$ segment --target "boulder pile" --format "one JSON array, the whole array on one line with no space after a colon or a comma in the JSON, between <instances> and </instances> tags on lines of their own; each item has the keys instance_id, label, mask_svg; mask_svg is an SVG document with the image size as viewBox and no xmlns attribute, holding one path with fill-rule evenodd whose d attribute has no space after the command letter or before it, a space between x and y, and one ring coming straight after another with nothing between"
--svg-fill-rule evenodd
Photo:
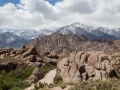
<instances>
[{"instance_id":1,"label":"boulder pile","mask_svg":"<svg viewBox=\"0 0 120 90\"><path fill-rule=\"evenodd\" d=\"M57 71L57 76L61 76L62 77L64 82L71 82L75 83L80 82L85 80L92 81L101 80L105 80L112 77L116 77L120 72L120 61L118 60L113 59L112 56L108 55L107 55L103 52L98 51L92 52L94 51L82 52L84 51L80 51L71 53L70 54L68 57L65 57L60 60L57 65L58 67L56 71Z\"/></svg>"},{"instance_id":2,"label":"boulder pile","mask_svg":"<svg viewBox=\"0 0 120 90\"><path fill-rule=\"evenodd\" d=\"M29 67L33 66L36 67L36 66L39 67L46 65L56 65L57 63L58 58L60 58L56 55L52 55L48 52L44 52L40 54L40 53L37 52L36 48L32 45L28 47L27 47L24 45L20 47L21 48L17 50L13 49L9 48L11 49L0 49L0 71L3 70L7 71L7 72L16 68L17 67L25 66L26 68Z\"/></svg>"}]
</instances>

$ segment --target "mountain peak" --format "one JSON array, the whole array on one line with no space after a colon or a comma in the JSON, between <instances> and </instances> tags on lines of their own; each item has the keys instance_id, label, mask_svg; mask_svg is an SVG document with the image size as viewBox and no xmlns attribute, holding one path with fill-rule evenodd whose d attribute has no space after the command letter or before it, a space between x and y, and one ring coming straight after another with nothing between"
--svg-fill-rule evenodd
<instances>
[{"instance_id":1,"label":"mountain peak","mask_svg":"<svg viewBox=\"0 0 120 90\"><path fill-rule=\"evenodd\" d=\"M84 25L79 22L74 22L74 23L70 25L72 26L79 27L83 26L81 25Z\"/></svg>"}]
</instances>

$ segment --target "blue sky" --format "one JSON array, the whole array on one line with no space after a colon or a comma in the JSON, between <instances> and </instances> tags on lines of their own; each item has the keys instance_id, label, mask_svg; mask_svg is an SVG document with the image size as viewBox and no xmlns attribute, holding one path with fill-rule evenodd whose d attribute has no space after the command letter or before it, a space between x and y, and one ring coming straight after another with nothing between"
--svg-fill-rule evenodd
<instances>
[{"instance_id":1,"label":"blue sky","mask_svg":"<svg viewBox=\"0 0 120 90\"><path fill-rule=\"evenodd\" d=\"M6 4L7 3L11 3L16 4L20 3L20 0L0 0L0 6L2 6ZM47 0L45 0L50 2L48 3L51 3L53 5L57 2L61 0Z\"/></svg>"},{"instance_id":2,"label":"blue sky","mask_svg":"<svg viewBox=\"0 0 120 90\"><path fill-rule=\"evenodd\" d=\"M0 6L2 6L7 3L11 3L15 4L19 3L19 0L0 0Z\"/></svg>"}]
</instances>

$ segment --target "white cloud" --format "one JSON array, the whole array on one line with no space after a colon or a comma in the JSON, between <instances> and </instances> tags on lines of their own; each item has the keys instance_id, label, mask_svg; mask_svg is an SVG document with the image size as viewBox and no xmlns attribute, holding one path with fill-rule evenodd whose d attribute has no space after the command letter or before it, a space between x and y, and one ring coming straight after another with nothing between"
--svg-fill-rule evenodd
<instances>
[{"instance_id":1,"label":"white cloud","mask_svg":"<svg viewBox=\"0 0 120 90\"><path fill-rule=\"evenodd\" d=\"M64 25L70 24L74 22L78 21L81 23L83 23L90 26L94 26L96 27L101 26L114 28L116 27L120 28L120 17L120 1L116 0L63 0L58 2L54 5L50 4L48 1L42 0L20 0L20 3L16 5L12 4L13 3L8 3L1 7L0 8L0 28L44 28L51 29L63 26Z\"/></svg>"}]
</instances>

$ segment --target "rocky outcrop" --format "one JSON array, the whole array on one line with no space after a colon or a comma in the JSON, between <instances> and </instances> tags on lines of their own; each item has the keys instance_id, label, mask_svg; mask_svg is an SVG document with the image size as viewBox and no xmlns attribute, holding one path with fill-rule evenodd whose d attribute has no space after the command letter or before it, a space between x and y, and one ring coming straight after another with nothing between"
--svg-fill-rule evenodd
<instances>
[{"instance_id":1,"label":"rocky outcrop","mask_svg":"<svg viewBox=\"0 0 120 90\"><path fill-rule=\"evenodd\" d=\"M41 69L37 67L37 68L34 69L32 73L26 80L29 84L36 83L41 79L45 76L44 75L41 70Z\"/></svg>"},{"instance_id":2,"label":"rocky outcrop","mask_svg":"<svg viewBox=\"0 0 120 90\"><path fill-rule=\"evenodd\" d=\"M22 64L20 63L24 63L24 65L27 69L27 67L35 66L40 67L44 65L56 65L59 57L58 56L54 54L50 54L49 52L43 52L42 54L38 53L35 47L36 46L30 45L32 46L27 47L24 45L20 47L21 48L17 50L11 49L0 49L0 56L1 62L4 62L8 63L5 61L10 61L19 63L20 65L17 66L19 66ZM0 67L1 69L1 65Z\"/></svg>"},{"instance_id":3,"label":"rocky outcrop","mask_svg":"<svg viewBox=\"0 0 120 90\"><path fill-rule=\"evenodd\" d=\"M3 70L7 71L5 72L10 72L12 70L16 69L16 68L18 64L18 63L13 62L9 61L2 63L0 63L0 71Z\"/></svg>"},{"instance_id":4,"label":"rocky outcrop","mask_svg":"<svg viewBox=\"0 0 120 90\"><path fill-rule=\"evenodd\" d=\"M73 34L65 35L56 33L52 33L54 34L43 36L44 37L39 37L35 39L28 44L28 46L32 45L36 46L34 47L38 49L36 50L40 53L44 53L42 52L47 51L53 54L57 54L65 52L78 51L90 50L99 51L109 51L120 50L120 40L105 39L101 39L91 40L87 39L84 35L79 36L77 35L71 35Z\"/></svg>"},{"instance_id":5,"label":"rocky outcrop","mask_svg":"<svg viewBox=\"0 0 120 90\"><path fill-rule=\"evenodd\" d=\"M0 49L0 55L4 54L5 53L9 53L14 49L10 48L8 49Z\"/></svg>"},{"instance_id":6,"label":"rocky outcrop","mask_svg":"<svg viewBox=\"0 0 120 90\"><path fill-rule=\"evenodd\" d=\"M57 66L58 66L57 71L57 75L62 77L64 82L74 82L72 83L80 82L86 80L92 81L101 80L105 80L112 77L116 77L120 72L120 67L119 69L120 63L120 61L112 59L110 59L110 56L105 54L104 52L94 51L96 52L86 52L78 51L80 52L76 52L70 53L70 56L62 58L58 63Z\"/></svg>"}]
</instances>

